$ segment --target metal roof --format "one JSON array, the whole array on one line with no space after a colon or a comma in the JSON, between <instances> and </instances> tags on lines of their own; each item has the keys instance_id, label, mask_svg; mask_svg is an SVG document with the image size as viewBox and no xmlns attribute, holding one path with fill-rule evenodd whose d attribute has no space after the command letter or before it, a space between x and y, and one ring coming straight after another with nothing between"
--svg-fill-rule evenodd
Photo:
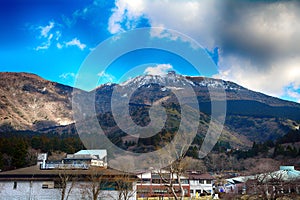
<instances>
[{"instance_id":1,"label":"metal roof","mask_svg":"<svg viewBox=\"0 0 300 200\"><path fill-rule=\"evenodd\" d=\"M106 149L90 149L88 150L81 150L75 153L74 155L96 155L100 158L98 159L102 159L107 156L107 152Z\"/></svg>"},{"instance_id":2,"label":"metal roof","mask_svg":"<svg viewBox=\"0 0 300 200\"><path fill-rule=\"evenodd\" d=\"M294 169L294 166L280 166L280 170L272 172L264 173L248 176L243 176L231 178L226 180L231 183L241 182L245 182L250 179L258 178L260 179L264 179L266 178L268 180L274 178L280 178L281 180L288 181L298 179L300 179L300 171Z\"/></svg>"}]
</instances>

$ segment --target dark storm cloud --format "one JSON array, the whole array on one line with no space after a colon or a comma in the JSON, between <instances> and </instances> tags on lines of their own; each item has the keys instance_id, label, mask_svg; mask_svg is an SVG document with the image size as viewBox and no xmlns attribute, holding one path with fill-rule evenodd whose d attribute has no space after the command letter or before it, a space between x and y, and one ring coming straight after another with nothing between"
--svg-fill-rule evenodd
<instances>
[{"instance_id":1,"label":"dark storm cloud","mask_svg":"<svg viewBox=\"0 0 300 200\"><path fill-rule=\"evenodd\" d=\"M300 1L252 1L248 0L240 1L232 0L222 1L221 9L219 13L219 19L218 24L213 25L215 44L219 46L223 52L223 56L232 55L240 56L249 59L255 65L268 67L268 63L279 56L287 57L299 54L300 50L300 36Z\"/></svg>"}]
</instances>

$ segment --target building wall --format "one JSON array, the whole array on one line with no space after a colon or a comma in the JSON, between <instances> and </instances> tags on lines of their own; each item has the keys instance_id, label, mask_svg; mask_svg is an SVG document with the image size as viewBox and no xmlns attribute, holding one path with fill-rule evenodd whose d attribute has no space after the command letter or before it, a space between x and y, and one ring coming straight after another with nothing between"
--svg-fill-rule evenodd
<instances>
[{"instance_id":1,"label":"building wall","mask_svg":"<svg viewBox=\"0 0 300 200\"><path fill-rule=\"evenodd\" d=\"M140 197L169 197L173 196L171 192L169 192L168 188L163 184L139 183L137 185L137 196ZM189 184L182 184L182 186L185 191L185 196L188 197L190 196L190 188ZM180 189L179 185L177 184L174 186L175 190L179 191ZM180 196L180 193L177 193L178 196Z\"/></svg>"},{"instance_id":2,"label":"building wall","mask_svg":"<svg viewBox=\"0 0 300 200\"><path fill-rule=\"evenodd\" d=\"M206 193L203 191L207 191L211 193L213 192L213 186L211 180L209 180L209 183L207 180L203 180L203 183L202 183L198 180L190 180L190 192L192 197L196 196L196 192L198 192L199 196L202 193Z\"/></svg>"},{"instance_id":3,"label":"building wall","mask_svg":"<svg viewBox=\"0 0 300 200\"><path fill-rule=\"evenodd\" d=\"M49 189L43 189L42 186L45 181L17 181L15 189L15 181L2 181L0 184L0 200L21 200L25 199L32 200L46 200L61 199L61 189L57 188ZM76 182L73 186L68 199L73 200L91 199L91 190L90 183L86 182ZM104 190L106 191L101 191L99 195L99 199L105 199L110 200L117 199L119 192L114 190ZM136 186L137 185L133 184L133 189L132 193L133 195L129 200L136 200ZM72 184L68 183L66 191L68 191Z\"/></svg>"}]
</instances>

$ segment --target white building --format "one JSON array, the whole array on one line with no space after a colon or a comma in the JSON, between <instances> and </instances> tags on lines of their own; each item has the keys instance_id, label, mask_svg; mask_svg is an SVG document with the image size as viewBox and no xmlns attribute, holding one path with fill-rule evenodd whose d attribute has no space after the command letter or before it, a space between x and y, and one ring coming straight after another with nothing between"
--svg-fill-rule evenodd
<instances>
[{"instance_id":1,"label":"white building","mask_svg":"<svg viewBox=\"0 0 300 200\"><path fill-rule=\"evenodd\" d=\"M94 166L96 167L100 167L107 168L107 151L104 149L91 149L89 150L81 150L77 152L74 154L67 154L66 158L60 161L56 162L47 162L47 154L39 154L38 157L38 163L42 170L43 169L55 169L59 168L64 169L68 168L69 169L87 169Z\"/></svg>"},{"instance_id":2,"label":"white building","mask_svg":"<svg viewBox=\"0 0 300 200\"><path fill-rule=\"evenodd\" d=\"M190 193L192 197L194 197L202 195L209 195L213 194L213 184L214 178L210 174L206 173L203 174L195 172L190 172L189 176L190 186Z\"/></svg>"},{"instance_id":3,"label":"white building","mask_svg":"<svg viewBox=\"0 0 300 200\"><path fill-rule=\"evenodd\" d=\"M294 166L280 166L280 169L276 171L267 172L253 175L235 177L227 179L226 178L227 182L224 186L224 190L223 191L227 193L243 193L250 192L251 194L250 188L246 188L246 182L252 182L253 184L253 188L257 187L257 184L263 184L263 187L266 187L267 183L271 186L271 190L275 190L276 181L279 182L283 185L280 189L281 194L282 193L290 193L293 189L295 193L299 194L300 192L300 188L299 184L300 180L300 171L296 170L295 170ZM287 185L288 189L285 191L284 186ZM274 185L272 185L274 181L275 181ZM292 183L293 184L288 184L288 183Z\"/></svg>"},{"instance_id":4,"label":"white building","mask_svg":"<svg viewBox=\"0 0 300 200\"><path fill-rule=\"evenodd\" d=\"M169 171L165 170L151 170L149 171L143 172L139 174L137 174L138 180L136 185L137 189L137 197L140 198L161 197L159 198L168 197L172 197L173 195L167 186L166 187L167 183L163 181L161 177L163 177L168 182L173 179L174 188L178 196L179 194L180 196L180 186L177 182L177 175L176 173L172 175ZM190 196L189 192L190 190L188 177L184 175L180 176L181 181L181 185L184 191L185 196L188 197Z\"/></svg>"},{"instance_id":5,"label":"white building","mask_svg":"<svg viewBox=\"0 0 300 200\"><path fill-rule=\"evenodd\" d=\"M74 154L68 154L66 158L64 159L64 163L86 163L90 165L90 166L107 167L107 153L106 149L91 149L87 150L81 150L77 152Z\"/></svg>"},{"instance_id":6,"label":"white building","mask_svg":"<svg viewBox=\"0 0 300 200\"><path fill-rule=\"evenodd\" d=\"M61 161L51 163L47 162L47 154L38 154L37 165L33 166L0 173L0 200L18 200L22 199L35 200L39 200L50 199L48 200L63 199L77 200L88 199L118 199L119 195L122 194L124 200L136 200L136 182L137 178L135 175L126 173L111 169L107 169L107 154L106 150L82 150L74 154L66 155L68 156Z\"/></svg>"},{"instance_id":7,"label":"white building","mask_svg":"<svg viewBox=\"0 0 300 200\"><path fill-rule=\"evenodd\" d=\"M114 170L96 167L92 167L87 170L85 169L41 169L37 166L33 166L31 167L23 168L15 170L3 172L0 173L0 200L18 200L22 199L35 200L43 200L47 199L49 200L62 199L63 193L65 197L64 199L76 200L89 199L93 199L93 188L97 189L100 185L101 189L97 195L97 199L117 199L120 193L128 192L129 200L136 200L136 176L132 175L128 175L118 171ZM124 185L125 182L127 189L121 189L117 184L120 180L124 181L120 185ZM66 183L64 188L64 182Z\"/></svg>"}]
</instances>

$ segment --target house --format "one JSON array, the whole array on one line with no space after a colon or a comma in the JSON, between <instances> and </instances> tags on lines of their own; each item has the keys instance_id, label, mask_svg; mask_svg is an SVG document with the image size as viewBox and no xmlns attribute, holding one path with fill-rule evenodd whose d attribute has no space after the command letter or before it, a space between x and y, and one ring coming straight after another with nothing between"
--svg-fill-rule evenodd
<instances>
[{"instance_id":1,"label":"house","mask_svg":"<svg viewBox=\"0 0 300 200\"><path fill-rule=\"evenodd\" d=\"M77 163L79 164L83 163L88 164L91 166L107 167L107 151L104 149L97 149L93 150L81 150L77 152L74 154L68 154L66 158L64 159L64 163L69 163L73 164Z\"/></svg>"},{"instance_id":2,"label":"house","mask_svg":"<svg viewBox=\"0 0 300 200\"><path fill-rule=\"evenodd\" d=\"M126 196L126 199L131 200L136 199L136 184L137 176L135 175L107 168L107 155L106 150L82 150L74 154L68 155L63 160L55 162L47 161L47 153L39 154L37 158L37 165L33 166L0 173L0 199L8 199L12 200L17 199L27 199L31 200L50 199L69 199L73 200L82 199L118 199L119 196Z\"/></svg>"},{"instance_id":3,"label":"house","mask_svg":"<svg viewBox=\"0 0 300 200\"><path fill-rule=\"evenodd\" d=\"M163 179L167 181L173 180L173 188L174 188L177 195L180 196L181 192L180 190L180 186L177 181L177 175L173 174L166 170L151 170L137 174L138 180L136 185L137 189L137 196L138 198L159 197L172 197L173 195L169 188L167 183L162 180ZM190 190L189 181L187 176L180 176L181 182L181 184L184 190L184 193L185 197L190 197Z\"/></svg>"},{"instance_id":4,"label":"house","mask_svg":"<svg viewBox=\"0 0 300 200\"><path fill-rule=\"evenodd\" d=\"M122 172L110 169L95 167L91 167L87 169L40 169L37 165L10 171L0 172L0 199L8 199L12 200L17 199L28 199L32 200L53 199L62 199L62 195L66 199L74 200L85 199L93 199L94 195L102 199L116 199L120 193L125 193L129 195L130 200L136 200L136 176L131 174L126 174Z\"/></svg>"},{"instance_id":5,"label":"house","mask_svg":"<svg viewBox=\"0 0 300 200\"><path fill-rule=\"evenodd\" d=\"M294 166L280 166L280 170L268 172L253 175L245 176L241 176L228 179L226 184L224 186L226 193L249 193L247 194L257 193L259 187L263 187L266 193L273 193L277 190L279 190L275 192L286 193L295 193L300 194L300 171L295 170Z\"/></svg>"},{"instance_id":6,"label":"house","mask_svg":"<svg viewBox=\"0 0 300 200\"><path fill-rule=\"evenodd\" d=\"M47 154L43 153L38 155L38 163L41 169L55 169L59 168L80 169L87 169L94 166L96 167L100 167L107 168L107 151L104 149L91 149L89 150L81 150L77 152L74 154L67 154L66 158L60 161L52 162L54 161L47 161Z\"/></svg>"},{"instance_id":7,"label":"house","mask_svg":"<svg viewBox=\"0 0 300 200\"><path fill-rule=\"evenodd\" d=\"M208 173L200 173L195 171L191 171L190 173L189 171L190 192L191 196L194 197L204 195L211 195L214 193L213 189L214 181L214 177Z\"/></svg>"},{"instance_id":8,"label":"house","mask_svg":"<svg viewBox=\"0 0 300 200\"><path fill-rule=\"evenodd\" d=\"M227 179L226 178L227 182L228 183L224 184L223 190L226 194L227 193L244 194L246 189L245 187L245 183L248 179L252 177L252 176L245 177L241 176L233 178Z\"/></svg>"}]
</instances>

